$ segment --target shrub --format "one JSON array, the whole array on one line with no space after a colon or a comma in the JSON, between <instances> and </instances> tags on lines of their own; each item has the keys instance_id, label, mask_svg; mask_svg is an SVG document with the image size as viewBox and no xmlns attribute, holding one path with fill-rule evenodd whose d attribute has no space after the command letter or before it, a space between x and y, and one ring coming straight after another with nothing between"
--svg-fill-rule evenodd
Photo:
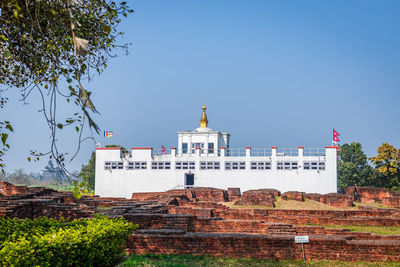
<instances>
[{"instance_id":1,"label":"shrub","mask_svg":"<svg viewBox=\"0 0 400 267\"><path fill-rule=\"evenodd\" d=\"M122 218L114 219L108 219L104 218L74 220L73 222L59 221L47 218L42 218L31 220L28 219L24 220L4 218L0 218L0 265L10 266L109 266L114 264L122 251L122 245L126 239L137 227L131 223Z\"/></svg>"}]
</instances>

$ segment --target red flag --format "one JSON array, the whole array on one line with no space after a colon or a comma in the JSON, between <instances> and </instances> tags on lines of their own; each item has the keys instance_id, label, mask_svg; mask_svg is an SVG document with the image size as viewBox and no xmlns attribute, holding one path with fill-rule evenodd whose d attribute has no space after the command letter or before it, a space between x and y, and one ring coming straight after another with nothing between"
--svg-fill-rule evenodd
<instances>
[{"instance_id":1,"label":"red flag","mask_svg":"<svg viewBox=\"0 0 400 267\"><path fill-rule=\"evenodd\" d=\"M333 141L338 142L340 141L338 136L340 136L340 135L334 128L333 130Z\"/></svg>"},{"instance_id":2,"label":"red flag","mask_svg":"<svg viewBox=\"0 0 400 267\"><path fill-rule=\"evenodd\" d=\"M340 135L334 128L333 130L333 135L336 136L340 136Z\"/></svg>"},{"instance_id":3,"label":"red flag","mask_svg":"<svg viewBox=\"0 0 400 267\"><path fill-rule=\"evenodd\" d=\"M164 155L168 154L166 152L166 149L163 145L162 148L162 154Z\"/></svg>"}]
</instances>

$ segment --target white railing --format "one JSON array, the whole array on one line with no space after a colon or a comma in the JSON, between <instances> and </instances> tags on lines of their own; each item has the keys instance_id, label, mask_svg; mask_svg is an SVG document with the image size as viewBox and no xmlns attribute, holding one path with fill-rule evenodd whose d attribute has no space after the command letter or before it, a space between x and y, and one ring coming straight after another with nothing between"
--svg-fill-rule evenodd
<instances>
[{"instance_id":1,"label":"white railing","mask_svg":"<svg viewBox=\"0 0 400 267\"><path fill-rule=\"evenodd\" d=\"M297 148L277 148L276 155L279 156L298 156L299 152L299 149Z\"/></svg>"},{"instance_id":2,"label":"white railing","mask_svg":"<svg viewBox=\"0 0 400 267\"><path fill-rule=\"evenodd\" d=\"M306 156L326 156L326 149L324 148L304 148L304 150L303 155Z\"/></svg>"},{"instance_id":3,"label":"white railing","mask_svg":"<svg viewBox=\"0 0 400 267\"><path fill-rule=\"evenodd\" d=\"M272 149L270 148L252 148L250 154L250 156L260 157L267 156L272 156Z\"/></svg>"},{"instance_id":4,"label":"white railing","mask_svg":"<svg viewBox=\"0 0 400 267\"><path fill-rule=\"evenodd\" d=\"M194 156L198 153L198 149L176 149L176 155L182 156L180 155L190 156ZM218 149L209 149L204 148L200 149L200 154L205 155L215 156L219 156L220 154L220 150Z\"/></svg>"},{"instance_id":5,"label":"white railing","mask_svg":"<svg viewBox=\"0 0 400 267\"><path fill-rule=\"evenodd\" d=\"M152 156L158 156L167 155L171 155L172 153L172 149L168 148L165 148L165 153L163 153L163 149L161 148L154 149L154 147L152 151Z\"/></svg>"},{"instance_id":6,"label":"white railing","mask_svg":"<svg viewBox=\"0 0 400 267\"><path fill-rule=\"evenodd\" d=\"M168 156L175 155L179 157L183 156L188 157L194 157L198 155L198 153L203 156L219 156L223 155L227 157L246 157L246 148L240 148L218 149L208 149L204 148L200 149L177 149L165 148L165 154L161 148L157 148L152 150L152 156L160 157L161 156ZM270 148L250 148L250 157L271 157L274 149ZM294 157L300 155L299 152L301 148L276 148L276 156L279 157L286 156L290 156ZM303 156L307 157L310 156L326 156L326 148L303 148Z\"/></svg>"},{"instance_id":7,"label":"white railing","mask_svg":"<svg viewBox=\"0 0 400 267\"><path fill-rule=\"evenodd\" d=\"M226 149L226 156L229 157L245 157L246 155L246 149L244 148L228 148L230 149Z\"/></svg>"}]
</instances>

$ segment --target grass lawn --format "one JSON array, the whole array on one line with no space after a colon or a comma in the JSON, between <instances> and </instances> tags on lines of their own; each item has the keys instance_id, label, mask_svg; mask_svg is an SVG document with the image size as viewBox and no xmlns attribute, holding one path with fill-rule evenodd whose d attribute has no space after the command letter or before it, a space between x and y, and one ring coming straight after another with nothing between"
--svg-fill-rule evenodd
<instances>
[{"instance_id":1,"label":"grass lawn","mask_svg":"<svg viewBox=\"0 0 400 267\"><path fill-rule=\"evenodd\" d=\"M294 200L284 200L280 197L277 197L275 202L275 206L274 208L265 206L247 205L241 206L243 205L236 205L235 206L233 202L221 202L218 204L222 204L230 208L243 209L280 209L301 210L338 210L339 208L332 207L328 205L315 201L306 198L304 202L302 202ZM348 209L356 209L353 207L349 208L345 208Z\"/></svg>"},{"instance_id":2,"label":"grass lawn","mask_svg":"<svg viewBox=\"0 0 400 267\"><path fill-rule=\"evenodd\" d=\"M380 203L374 202L376 203L366 203L360 202L362 203L357 202L354 202L354 204L358 209L358 206L375 207L375 208L388 209L393 209L393 207L388 207L384 206Z\"/></svg>"},{"instance_id":3,"label":"grass lawn","mask_svg":"<svg viewBox=\"0 0 400 267\"><path fill-rule=\"evenodd\" d=\"M369 267L388 266L399 266L400 263L388 263L350 262L320 261L305 262L299 261L276 261L247 258L238 258L216 257L201 256L181 255L134 255L126 259L118 265L119 267L136 266L144 266L148 267L152 266L175 267L180 267L189 266L187 267L206 266L231 267L236 266L240 267L251 266L261 267L268 266L274 267L289 266L289 267L306 266L337 267L336 266L352 267L371 266Z\"/></svg>"},{"instance_id":4,"label":"grass lawn","mask_svg":"<svg viewBox=\"0 0 400 267\"><path fill-rule=\"evenodd\" d=\"M376 226L356 225L320 225L326 228L343 229L347 229L351 231L358 232L367 232L375 234L386 235L400 235L400 226Z\"/></svg>"},{"instance_id":5,"label":"grass lawn","mask_svg":"<svg viewBox=\"0 0 400 267\"><path fill-rule=\"evenodd\" d=\"M305 210L357 210L359 206L366 206L378 208L382 208L391 209L382 205L381 203L360 203L354 202L354 207L343 207L339 208L330 206L323 203L308 199L303 202L298 201L294 200L285 200L280 197L276 197L276 201L274 203L275 207L262 206L252 205L236 205L232 202L220 202L218 203L234 209L270 209Z\"/></svg>"},{"instance_id":6,"label":"grass lawn","mask_svg":"<svg viewBox=\"0 0 400 267\"><path fill-rule=\"evenodd\" d=\"M307 199L303 202L298 201L294 200L284 200L280 197L276 197L275 207L276 209L280 209L301 210L336 210L339 208L332 207L323 203L308 199Z\"/></svg>"}]
</instances>

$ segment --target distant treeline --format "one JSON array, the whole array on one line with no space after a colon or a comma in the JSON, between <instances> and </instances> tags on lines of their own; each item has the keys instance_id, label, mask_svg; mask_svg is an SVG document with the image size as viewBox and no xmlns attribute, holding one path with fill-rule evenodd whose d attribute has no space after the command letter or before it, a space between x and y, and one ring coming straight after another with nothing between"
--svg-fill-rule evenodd
<instances>
[{"instance_id":1,"label":"distant treeline","mask_svg":"<svg viewBox=\"0 0 400 267\"><path fill-rule=\"evenodd\" d=\"M27 173L22 169L18 169L11 173L0 173L0 181L8 182L16 185L37 186L41 186L59 188L66 188L72 184L64 175L59 167L54 165L53 161L50 160L42 172L35 172Z\"/></svg>"}]
</instances>

